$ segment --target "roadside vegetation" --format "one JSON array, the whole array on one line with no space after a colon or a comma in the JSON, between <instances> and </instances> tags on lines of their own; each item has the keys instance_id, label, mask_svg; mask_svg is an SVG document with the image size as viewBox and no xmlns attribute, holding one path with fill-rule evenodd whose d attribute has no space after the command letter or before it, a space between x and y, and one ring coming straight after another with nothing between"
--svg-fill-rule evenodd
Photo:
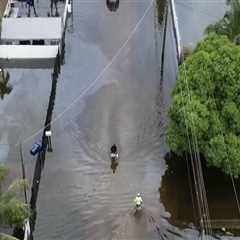
<instances>
[{"instance_id":1,"label":"roadside vegetation","mask_svg":"<svg viewBox=\"0 0 240 240\"><path fill-rule=\"evenodd\" d=\"M0 233L0 240L18 240L18 239L12 236L6 234Z\"/></svg>"},{"instance_id":2,"label":"roadside vegetation","mask_svg":"<svg viewBox=\"0 0 240 240\"><path fill-rule=\"evenodd\" d=\"M157 0L156 3L157 10L158 14L158 23L161 25L163 22L165 14L168 1L166 0Z\"/></svg>"},{"instance_id":3,"label":"roadside vegetation","mask_svg":"<svg viewBox=\"0 0 240 240\"><path fill-rule=\"evenodd\" d=\"M225 35L232 41L238 44L240 44L240 0L227 0L226 2L229 7L229 9L221 20L214 24L209 25L206 30L206 33L209 33L214 32L221 35Z\"/></svg>"},{"instance_id":4,"label":"roadside vegetation","mask_svg":"<svg viewBox=\"0 0 240 240\"><path fill-rule=\"evenodd\" d=\"M5 182L8 172L8 171L5 167L1 166L0 167L0 224L4 225L8 225L12 227L16 226L17 227L22 227L23 222L25 219L30 217L30 211L27 205L17 197L18 195L18 191L23 189L24 185L27 183L23 180L16 180L11 183L8 187L5 187L6 181ZM14 238L5 234L1 233L0 234L0 240L7 239L14 239Z\"/></svg>"},{"instance_id":5,"label":"roadside vegetation","mask_svg":"<svg viewBox=\"0 0 240 240\"><path fill-rule=\"evenodd\" d=\"M6 94L10 94L11 90L12 92L12 87L9 83L9 74L6 70L0 69L0 98L3 99Z\"/></svg>"},{"instance_id":6,"label":"roadside vegetation","mask_svg":"<svg viewBox=\"0 0 240 240\"><path fill-rule=\"evenodd\" d=\"M192 147L197 149L206 161L208 165L217 167L227 174L230 174L236 177L240 175L240 80L240 70L239 66L240 60L240 46L237 45L240 32L240 0L226 1L230 8L222 19L214 25L210 25L207 29L208 34L186 58L180 66L177 78L177 82L174 90L172 94L172 98L169 110L169 120L166 127L166 141L172 151L182 156L185 153L189 153L189 145L191 142Z\"/></svg>"}]
</instances>

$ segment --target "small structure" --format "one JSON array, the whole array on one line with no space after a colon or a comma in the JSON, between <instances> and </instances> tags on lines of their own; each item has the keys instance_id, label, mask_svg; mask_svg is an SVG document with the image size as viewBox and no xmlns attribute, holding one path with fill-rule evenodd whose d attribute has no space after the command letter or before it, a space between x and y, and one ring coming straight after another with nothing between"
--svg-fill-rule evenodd
<instances>
[{"instance_id":1,"label":"small structure","mask_svg":"<svg viewBox=\"0 0 240 240\"><path fill-rule=\"evenodd\" d=\"M1 44L12 45L57 45L60 43L62 35L62 22L60 17L50 17L46 18L41 17L37 18L2 18Z\"/></svg>"},{"instance_id":2,"label":"small structure","mask_svg":"<svg viewBox=\"0 0 240 240\"><path fill-rule=\"evenodd\" d=\"M52 147L52 143L51 138L52 134L51 130L46 130L45 133L45 135L47 139L48 152L52 152L53 151Z\"/></svg>"},{"instance_id":3,"label":"small structure","mask_svg":"<svg viewBox=\"0 0 240 240\"><path fill-rule=\"evenodd\" d=\"M44 18L38 17L40 18L3 18L2 21L1 44L0 47L0 66L3 68L10 68L16 66L22 68L29 66L32 68L47 68L52 66L59 50L59 47L61 43L62 33L62 19L59 17L55 18L55 17Z\"/></svg>"}]
</instances>

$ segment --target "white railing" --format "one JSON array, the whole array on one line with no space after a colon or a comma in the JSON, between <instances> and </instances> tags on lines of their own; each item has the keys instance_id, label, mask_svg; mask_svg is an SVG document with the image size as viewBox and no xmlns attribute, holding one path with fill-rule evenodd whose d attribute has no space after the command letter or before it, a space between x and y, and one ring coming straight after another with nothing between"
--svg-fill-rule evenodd
<instances>
[{"instance_id":1,"label":"white railing","mask_svg":"<svg viewBox=\"0 0 240 240\"><path fill-rule=\"evenodd\" d=\"M176 41L177 55L179 62L181 58L181 51L180 34L178 20L176 12L175 4L175 0L170 0L170 4L172 16L173 25L175 41Z\"/></svg>"},{"instance_id":2,"label":"white railing","mask_svg":"<svg viewBox=\"0 0 240 240\"><path fill-rule=\"evenodd\" d=\"M24 240L29 240L30 238L30 226L29 219L26 219L24 222Z\"/></svg>"},{"instance_id":3,"label":"white railing","mask_svg":"<svg viewBox=\"0 0 240 240\"><path fill-rule=\"evenodd\" d=\"M62 20L63 18L63 27L62 34L65 30L66 25L68 14L69 13L71 13L71 3L72 5L71 0L66 0L64 11L63 16Z\"/></svg>"}]
</instances>

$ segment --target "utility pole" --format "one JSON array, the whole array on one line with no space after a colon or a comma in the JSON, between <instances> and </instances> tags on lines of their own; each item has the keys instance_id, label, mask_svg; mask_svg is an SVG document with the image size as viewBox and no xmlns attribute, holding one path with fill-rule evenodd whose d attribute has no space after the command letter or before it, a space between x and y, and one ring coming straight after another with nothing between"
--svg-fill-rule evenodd
<instances>
[{"instance_id":1,"label":"utility pole","mask_svg":"<svg viewBox=\"0 0 240 240\"><path fill-rule=\"evenodd\" d=\"M165 12L164 27L163 41L162 45L161 58L161 73L160 78L162 84L163 79L164 69L165 51L166 43L167 27L168 23L168 0L165 7Z\"/></svg>"},{"instance_id":2,"label":"utility pole","mask_svg":"<svg viewBox=\"0 0 240 240\"><path fill-rule=\"evenodd\" d=\"M26 176L24 163L23 159L22 144L20 143L19 147L20 157L22 169L22 176L23 180L26 180ZM24 191L25 201L26 205L28 203L27 194L26 184L24 184Z\"/></svg>"}]
</instances>

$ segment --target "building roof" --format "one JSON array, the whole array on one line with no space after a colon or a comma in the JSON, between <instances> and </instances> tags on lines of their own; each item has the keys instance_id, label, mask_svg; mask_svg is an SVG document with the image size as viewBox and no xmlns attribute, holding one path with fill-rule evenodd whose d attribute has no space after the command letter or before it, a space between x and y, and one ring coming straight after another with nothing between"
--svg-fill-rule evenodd
<instances>
[{"instance_id":1,"label":"building roof","mask_svg":"<svg viewBox=\"0 0 240 240\"><path fill-rule=\"evenodd\" d=\"M43 40L52 39L61 39L62 29L62 25L61 18L59 17L48 17L44 18L40 17L37 17L33 18L3 18L2 21L2 26L1 39L4 40L32 40L45 39Z\"/></svg>"},{"instance_id":2,"label":"building roof","mask_svg":"<svg viewBox=\"0 0 240 240\"><path fill-rule=\"evenodd\" d=\"M55 58L57 55L58 51L58 47L57 45L51 46L42 46L24 45L0 45L0 59L35 59L33 58L42 59Z\"/></svg>"},{"instance_id":3,"label":"building roof","mask_svg":"<svg viewBox=\"0 0 240 240\"><path fill-rule=\"evenodd\" d=\"M38 68L42 69L43 68L52 68L59 49L57 45L51 46L42 46L22 45L0 45L0 68Z\"/></svg>"}]
</instances>

